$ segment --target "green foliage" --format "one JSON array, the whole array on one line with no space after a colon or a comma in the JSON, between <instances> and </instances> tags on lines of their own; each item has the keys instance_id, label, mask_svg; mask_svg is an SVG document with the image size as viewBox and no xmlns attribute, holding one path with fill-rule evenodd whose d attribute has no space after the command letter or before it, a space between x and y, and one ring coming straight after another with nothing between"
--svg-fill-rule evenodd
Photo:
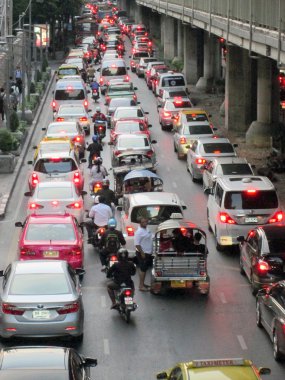
<instances>
[{"instance_id":1,"label":"green foliage","mask_svg":"<svg viewBox=\"0 0 285 380\"><path fill-rule=\"evenodd\" d=\"M4 153L6 153L14 149L15 145L15 140L13 137L12 133L6 129L1 129L0 132L0 150Z\"/></svg>"},{"instance_id":2,"label":"green foliage","mask_svg":"<svg viewBox=\"0 0 285 380\"><path fill-rule=\"evenodd\" d=\"M42 74L40 70L37 70L35 74L35 78L36 82L42 81L41 80Z\"/></svg>"},{"instance_id":3,"label":"green foliage","mask_svg":"<svg viewBox=\"0 0 285 380\"><path fill-rule=\"evenodd\" d=\"M36 85L36 92L40 94L43 92L44 88L44 83L42 82L37 82Z\"/></svg>"},{"instance_id":4,"label":"green foliage","mask_svg":"<svg viewBox=\"0 0 285 380\"><path fill-rule=\"evenodd\" d=\"M18 130L22 132L23 132L28 128L28 124L27 121L23 120L20 120L19 122L19 126Z\"/></svg>"},{"instance_id":5,"label":"green foliage","mask_svg":"<svg viewBox=\"0 0 285 380\"><path fill-rule=\"evenodd\" d=\"M14 111L13 111L10 116L10 128L12 132L18 131L17 130L19 126L19 119L17 113Z\"/></svg>"},{"instance_id":6,"label":"green foliage","mask_svg":"<svg viewBox=\"0 0 285 380\"><path fill-rule=\"evenodd\" d=\"M33 82L31 82L30 87L30 93L32 94L36 92L35 83Z\"/></svg>"},{"instance_id":7,"label":"green foliage","mask_svg":"<svg viewBox=\"0 0 285 380\"><path fill-rule=\"evenodd\" d=\"M42 67L42 71L43 73L41 74L45 73L48 66L48 61L46 57L46 56L43 57Z\"/></svg>"},{"instance_id":8,"label":"green foliage","mask_svg":"<svg viewBox=\"0 0 285 380\"><path fill-rule=\"evenodd\" d=\"M171 62L170 64L170 68L175 71L180 72L182 71L184 66L184 62L180 59L179 60L176 56Z\"/></svg>"},{"instance_id":9,"label":"green foliage","mask_svg":"<svg viewBox=\"0 0 285 380\"><path fill-rule=\"evenodd\" d=\"M26 105L26 109L28 109L32 111L36 108L39 100L39 95L37 94L32 94L30 95L30 99L29 103L27 100Z\"/></svg>"}]
</instances>

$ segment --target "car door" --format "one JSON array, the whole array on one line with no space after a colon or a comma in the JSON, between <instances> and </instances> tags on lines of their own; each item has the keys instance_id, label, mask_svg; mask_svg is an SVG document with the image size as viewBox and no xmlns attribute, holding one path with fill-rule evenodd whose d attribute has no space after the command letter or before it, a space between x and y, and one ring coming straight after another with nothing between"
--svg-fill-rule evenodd
<instances>
[{"instance_id":1,"label":"car door","mask_svg":"<svg viewBox=\"0 0 285 380\"><path fill-rule=\"evenodd\" d=\"M208 204L209 222L211 227L214 232L219 229L219 219L218 219L221 208L224 192L222 188L218 182L214 187L213 190L212 194L210 194L208 200Z\"/></svg>"},{"instance_id":2,"label":"car door","mask_svg":"<svg viewBox=\"0 0 285 380\"><path fill-rule=\"evenodd\" d=\"M197 147L198 145L198 141L196 141L191 145L193 146L189 148L187 154L187 165L189 169L189 170L193 170L191 169L190 168L192 167L193 163L195 160Z\"/></svg>"},{"instance_id":3,"label":"car door","mask_svg":"<svg viewBox=\"0 0 285 380\"><path fill-rule=\"evenodd\" d=\"M176 126L174 130L174 143L176 148L177 148L179 144L179 140L182 133L182 126L180 125L181 126Z\"/></svg>"},{"instance_id":4,"label":"car door","mask_svg":"<svg viewBox=\"0 0 285 380\"><path fill-rule=\"evenodd\" d=\"M214 164L213 161L212 161L205 163L205 168L203 172L203 188L205 189L209 189L213 187L213 182L212 177L214 168Z\"/></svg>"},{"instance_id":5,"label":"car door","mask_svg":"<svg viewBox=\"0 0 285 380\"><path fill-rule=\"evenodd\" d=\"M250 280L252 271L256 264L258 260L258 235L256 231L252 230L248 234L247 238L242 247L241 253L242 257L241 257L243 265L244 270L248 278L249 278Z\"/></svg>"},{"instance_id":6,"label":"car door","mask_svg":"<svg viewBox=\"0 0 285 380\"><path fill-rule=\"evenodd\" d=\"M277 329L282 328L282 323L281 325L280 320L284 320L285 296L284 288L277 284L270 289L269 293L263 298L263 302L262 315L264 326L267 331L272 338L274 328L276 327ZM283 330L280 331L283 333Z\"/></svg>"}]
</instances>

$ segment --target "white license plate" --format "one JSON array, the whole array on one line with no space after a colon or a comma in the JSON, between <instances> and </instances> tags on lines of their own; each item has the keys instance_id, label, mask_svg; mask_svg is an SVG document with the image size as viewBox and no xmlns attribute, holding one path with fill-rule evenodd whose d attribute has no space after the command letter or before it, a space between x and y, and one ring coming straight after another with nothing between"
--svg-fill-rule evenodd
<instances>
[{"instance_id":1,"label":"white license plate","mask_svg":"<svg viewBox=\"0 0 285 380\"><path fill-rule=\"evenodd\" d=\"M133 303L133 298L131 297L125 297L124 300L125 304L128 305L132 305Z\"/></svg>"},{"instance_id":2,"label":"white license plate","mask_svg":"<svg viewBox=\"0 0 285 380\"><path fill-rule=\"evenodd\" d=\"M249 218L245 218L245 223L257 223L258 222L258 218L252 217L247 217Z\"/></svg>"},{"instance_id":3,"label":"white license plate","mask_svg":"<svg viewBox=\"0 0 285 380\"><path fill-rule=\"evenodd\" d=\"M42 319L47 320L45 319L50 319L51 315L50 311L48 310L36 310L32 312L32 315L33 319Z\"/></svg>"}]
</instances>

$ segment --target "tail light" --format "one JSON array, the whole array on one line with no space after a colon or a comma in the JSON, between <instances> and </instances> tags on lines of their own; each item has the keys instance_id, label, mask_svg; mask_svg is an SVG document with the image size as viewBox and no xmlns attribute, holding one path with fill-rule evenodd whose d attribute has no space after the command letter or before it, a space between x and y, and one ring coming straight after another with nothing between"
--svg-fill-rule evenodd
<instances>
[{"instance_id":1,"label":"tail light","mask_svg":"<svg viewBox=\"0 0 285 380\"><path fill-rule=\"evenodd\" d=\"M163 116L166 117L171 117L171 113L169 112L163 112Z\"/></svg>"},{"instance_id":2,"label":"tail light","mask_svg":"<svg viewBox=\"0 0 285 380\"><path fill-rule=\"evenodd\" d=\"M115 152L114 150L114 155L117 156L121 153L119 152L121 151L117 150Z\"/></svg>"},{"instance_id":3,"label":"tail light","mask_svg":"<svg viewBox=\"0 0 285 380\"><path fill-rule=\"evenodd\" d=\"M32 186L34 186L34 187L39 183L39 179L37 174L36 173L32 173L32 178L31 183L32 181Z\"/></svg>"},{"instance_id":4,"label":"tail light","mask_svg":"<svg viewBox=\"0 0 285 380\"><path fill-rule=\"evenodd\" d=\"M151 158L154 152L151 150L150 150L146 153L147 157Z\"/></svg>"},{"instance_id":5,"label":"tail light","mask_svg":"<svg viewBox=\"0 0 285 380\"><path fill-rule=\"evenodd\" d=\"M180 141L179 139L181 145L188 143L187 142L186 138L184 137L180 137Z\"/></svg>"},{"instance_id":6,"label":"tail light","mask_svg":"<svg viewBox=\"0 0 285 380\"><path fill-rule=\"evenodd\" d=\"M99 228L99 232L102 236L105 232L105 228Z\"/></svg>"},{"instance_id":7,"label":"tail light","mask_svg":"<svg viewBox=\"0 0 285 380\"><path fill-rule=\"evenodd\" d=\"M73 141L76 142L80 142L81 140L81 136L77 136L75 137L74 137Z\"/></svg>"},{"instance_id":8,"label":"tail light","mask_svg":"<svg viewBox=\"0 0 285 380\"><path fill-rule=\"evenodd\" d=\"M85 108L89 107L88 106L88 101L86 100L85 99L84 103L83 103Z\"/></svg>"},{"instance_id":9,"label":"tail light","mask_svg":"<svg viewBox=\"0 0 285 380\"><path fill-rule=\"evenodd\" d=\"M65 120L63 117L57 117L56 121L59 122L61 122Z\"/></svg>"},{"instance_id":10,"label":"tail light","mask_svg":"<svg viewBox=\"0 0 285 380\"><path fill-rule=\"evenodd\" d=\"M79 119L82 123L82 121L86 122L87 121L87 117L82 117Z\"/></svg>"},{"instance_id":11,"label":"tail light","mask_svg":"<svg viewBox=\"0 0 285 380\"><path fill-rule=\"evenodd\" d=\"M114 255L110 257L110 261L115 262L113 261L118 261L118 260L117 256Z\"/></svg>"},{"instance_id":12,"label":"tail light","mask_svg":"<svg viewBox=\"0 0 285 380\"><path fill-rule=\"evenodd\" d=\"M20 309L16 306L12 304L4 303L2 305L2 311L4 314L17 315L22 315L24 314L24 310L22 309Z\"/></svg>"},{"instance_id":13,"label":"tail light","mask_svg":"<svg viewBox=\"0 0 285 380\"><path fill-rule=\"evenodd\" d=\"M100 77L99 81L100 85L103 85L103 81L104 82L102 77Z\"/></svg>"},{"instance_id":14,"label":"tail light","mask_svg":"<svg viewBox=\"0 0 285 380\"><path fill-rule=\"evenodd\" d=\"M74 247L73 247L70 253L71 255L76 256L80 256L82 253L82 251L80 247L78 246Z\"/></svg>"},{"instance_id":15,"label":"tail light","mask_svg":"<svg viewBox=\"0 0 285 380\"><path fill-rule=\"evenodd\" d=\"M127 235L130 236L134 236L134 228L132 226L128 226L127 228L126 226Z\"/></svg>"},{"instance_id":16,"label":"tail light","mask_svg":"<svg viewBox=\"0 0 285 380\"><path fill-rule=\"evenodd\" d=\"M126 82L129 82L130 78L127 74L124 78L125 83Z\"/></svg>"},{"instance_id":17,"label":"tail light","mask_svg":"<svg viewBox=\"0 0 285 380\"><path fill-rule=\"evenodd\" d=\"M82 206L81 202L75 202L73 203L66 206L66 207L70 209L80 209Z\"/></svg>"},{"instance_id":18,"label":"tail light","mask_svg":"<svg viewBox=\"0 0 285 380\"><path fill-rule=\"evenodd\" d=\"M20 256L35 256L35 252L30 250L29 248L25 247L21 247L20 250Z\"/></svg>"},{"instance_id":19,"label":"tail light","mask_svg":"<svg viewBox=\"0 0 285 380\"><path fill-rule=\"evenodd\" d=\"M204 165L206 162L207 161L203 158L197 158L195 161L196 164L200 165Z\"/></svg>"},{"instance_id":20,"label":"tail light","mask_svg":"<svg viewBox=\"0 0 285 380\"><path fill-rule=\"evenodd\" d=\"M137 100L137 96L135 95L133 95L133 99L136 101Z\"/></svg>"},{"instance_id":21,"label":"tail light","mask_svg":"<svg viewBox=\"0 0 285 380\"><path fill-rule=\"evenodd\" d=\"M75 185L78 185L80 182L80 174L79 172L75 172L73 177L73 181Z\"/></svg>"},{"instance_id":22,"label":"tail light","mask_svg":"<svg viewBox=\"0 0 285 380\"><path fill-rule=\"evenodd\" d=\"M75 303L68 304L58 309L57 308L57 313L60 315L68 314L78 312L79 308L79 302L73 302Z\"/></svg>"},{"instance_id":23,"label":"tail light","mask_svg":"<svg viewBox=\"0 0 285 380\"><path fill-rule=\"evenodd\" d=\"M259 274L263 274L263 275L267 273L270 269L270 265L265 261L262 260L258 261L256 268Z\"/></svg>"},{"instance_id":24,"label":"tail light","mask_svg":"<svg viewBox=\"0 0 285 380\"><path fill-rule=\"evenodd\" d=\"M33 202L34 203L30 203L29 205L29 209L31 210L35 210L44 208L45 207L41 205Z\"/></svg>"},{"instance_id":25,"label":"tail light","mask_svg":"<svg viewBox=\"0 0 285 380\"><path fill-rule=\"evenodd\" d=\"M108 103L110 102L110 97L108 96L105 97L105 102Z\"/></svg>"},{"instance_id":26,"label":"tail light","mask_svg":"<svg viewBox=\"0 0 285 380\"><path fill-rule=\"evenodd\" d=\"M222 213L222 211L219 215L220 222L227 224L236 224L236 222L226 213Z\"/></svg>"},{"instance_id":27,"label":"tail light","mask_svg":"<svg viewBox=\"0 0 285 380\"><path fill-rule=\"evenodd\" d=\"M132 296L132 291L129 289L128 289L124 291L124 296L128 297Z\"/></svg>"},{"instance_id":28,"label":"tail light","mask_svg":"<svg viewBox=\"0 0 285 380\"><path fill-rule=\"evenodd\" d=\"M54 101L52 101L52 108L54 108L55 110L56 106L56 102Z\"/></svg>"},{"instance_id":29,"label":"tail light","mask_svg":"<svg viewBox=\"0 0 285 380\"><path fill-rule=\"evenodd\" d=\"M150 73L149 69L148 71L147 69L146 74L149 75Z\"/></svg>"},{"instance_id":30,"label":"tail light","mask_svg":"<svg viewBox=\"0 0 285 380\"><path fill-rule=\"evenodd\" d=\"M148 46L151 47L152 46L152 42L150 41L148 41Z\"/></svg>"},{"instance_id":31,"label":"tail light","mask_svg":"<svg viewBox=\"0 0 285 380\"><path fill-rule=\"evenodd\" d=\"M132 65L130 66L135 66L135 62L133 61L132 60L130 64Z\"/></svg>"},{"instance_id":32,"label":"tail light","mask_svg":"<svg viewBox=\"0 0 285 380\"><path fill-rule=\"evenodd\" d=\"M282 101L281 104L281 108L284 109L285 109L285 101Z\"/></svg>"},{"instance_id":33,"label":"tail light","mask_svg":"<svg viewBox=\"0 0 285 380\"><path fill-rule=\"evenodd\" d=\"M97 183L95 183L94 188L98 190L102 188L102 184L99 182Z\"/></svg>"},{"instance_id":34,"label":"tail light","mask_svg":"<svg viewBox=\"0 0 285 380\"><path fill-rule=\"evenodd\" d=\"M282 222L284 218L284 213L283 211L279 211L275 213L273 217L269 219L268 223L273 223Z\"/></svg>"}]
</instances>

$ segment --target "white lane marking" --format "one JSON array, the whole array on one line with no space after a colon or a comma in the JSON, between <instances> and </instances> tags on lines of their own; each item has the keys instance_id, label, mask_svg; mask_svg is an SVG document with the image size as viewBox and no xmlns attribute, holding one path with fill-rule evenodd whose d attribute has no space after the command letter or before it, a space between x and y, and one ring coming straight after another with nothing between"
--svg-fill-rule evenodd
<instances>
[{"instance_id":1,"label":"white lane marking","mask_svg":"<svg viewBox=\"0 0 285 380\"><path fill-rule=\"evenodd\" d=\"M106 297L105 296L101 296L101 304L102 308L105 308L106 306Z\"/></svg>"},{"instance_id":2,"label":"white lane marking","mask_svg":"<svg viewBox=\"0 0 285 380\"><path fill-rule=\"evenodd\" d=\"M104 354L106 355L110 355L109 341L108 339L104 339Z\"/></svg>"},{"instance_id":3,"label":"white lane marking","mask_svg":"<svg viewBox=\"0 0 285 380\"><path fill-rule=\"evenodd\" d=\"M225 299L225 295L222 291L222 293L220 293L220 299L223 304L226 304L227 302L226 297Z\"/></svg>"},{"instance_id":4,"label":"white lane marking","mask_svg":"<svg viewBox=\"0 0 285 380\"><path fill-rule=\"evenodd\" d=\"M176 188L177 188L177 186L176 182L172 182L173 187Z\"/></svg>"},{"instance_id":5,"label":"white lane marking","mask_svg":"<svg viewBox=\"0 0 285 380\"><path fill-rule=\"evenodd\" d=\"M242 335L237 335L237 338L239 342L241 347L243 350L247 350L248 349L244 339Z\"/></svg>"}]
</instances>

